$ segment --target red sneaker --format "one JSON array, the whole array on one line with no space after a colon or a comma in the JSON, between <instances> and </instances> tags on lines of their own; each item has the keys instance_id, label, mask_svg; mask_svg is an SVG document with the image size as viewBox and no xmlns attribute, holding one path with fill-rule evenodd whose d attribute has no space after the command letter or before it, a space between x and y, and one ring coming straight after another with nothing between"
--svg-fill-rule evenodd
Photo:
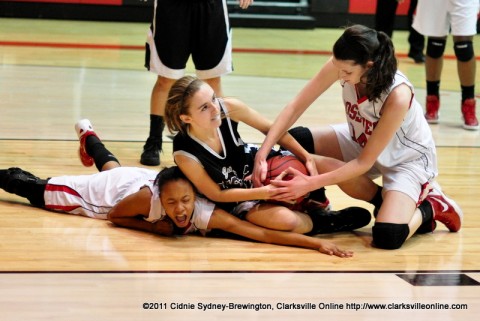
<instances>
[{"instance_id":1,"label":"red sneaker","mask_svg":"<svg viewBox=\"0 0 480 321\"><path fill-rule=\"evenodd\" d=\"M426 200L430 203L432 207L433 215L434 220L438 221L442 223L452 232L457 232L461 228L463 216L463 213L459 206L452 200L447 197L441 190L438 184L434 183L432 189L428 195L425 200Z\"/></svg>"},{"instance_id":2,"label":"red sneaker","mask_svg":"<svg viewBox=\"0 0 480 321\"><path fill-rule=\"evenodd\" d=\"M439 97L435 95L428 95L426 101L426 110L425 117L428 123L433 124L437 124L438 122L438 114L440 106L440 104Z\"/></svg>"},{"instance_id":3,"label":"red sneaker","mask_svg":"<svg viewBox=\"0 0 480 321\"><path fill-rule=\"evenodd\" d=\"M463 128L470 130L478 130L479 128L479 123L476 117L475 107L476 103L475 99L473 98L469 98L471 99L466 99L462 104L461 109L463 116L464 123Z\"/></svg>"},{"instance_id":4,"label":"red sneaker","mask_svg":"<svg viewBox=\"0 0 480 321\"><path fill-rule=\"evenodd\" d=\"M94 161L92 157L87 153L85 146L85 142L87 137L93 135L98 137L94 131L93 127L88 119L84 119L79 121L75 124L75 129L77 133L80 143L79 152L79 156L82 163L85 167L90 167L94 165Z\"/></svg>"}]
</instances>

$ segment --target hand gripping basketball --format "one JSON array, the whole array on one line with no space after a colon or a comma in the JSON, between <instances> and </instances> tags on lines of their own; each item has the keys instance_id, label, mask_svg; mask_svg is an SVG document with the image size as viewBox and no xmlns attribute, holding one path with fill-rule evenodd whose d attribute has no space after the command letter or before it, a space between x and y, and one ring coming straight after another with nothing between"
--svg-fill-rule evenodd
<instances>
[{"instance_id":1,"label":"hand gripping basketball","mask_svg":"<svg viewBox=\"0 0 480 321\"><path fill-rule=\"evenodd\" d=\"M278 155L273 157L272 157L267 160L267 171L266 178L264 182L265 186L266 185L270 184L270 181L273 180L282 173L289 168L293 168L297 170L306 175L308 175L308 171L305 165L293 155ZM281 179L286 181L291 180L294 176L287 174ZM297 198L293 204L297 204L303 201L305 196ZM293 205L288 203L287 203L284 205Z\"/></svg>"}]
</instances>

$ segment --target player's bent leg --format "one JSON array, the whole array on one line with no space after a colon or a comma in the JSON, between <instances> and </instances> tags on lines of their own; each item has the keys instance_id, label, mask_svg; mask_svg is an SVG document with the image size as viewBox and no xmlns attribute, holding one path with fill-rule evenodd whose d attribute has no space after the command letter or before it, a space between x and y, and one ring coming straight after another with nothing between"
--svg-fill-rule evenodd
<instances>
[{"instance_id":1,"label":"player's bent leg","mask_svg":"<svg viewBox=\"0 0 480 321\"><path fill-rule=\"evenodd\" d=\"M94 164L100 172L121 166L118 160L104 145L93 129L91 122L87 119L83 119L76 123L75 128L80 142L79 153L82 164L88 167Z\"/></svg>"},{"instance_id":2,"label":"player's bent leg","mask_svg":"<svg viewBox=\"0 0 480 321\"><path fill-rule=\"evenodd\" d=\"M343 160L343 157L335 130L330 126L324 126L320 127L309 128L312 134L315 146L314 145L315 150L314 154L329 157L340 160ZM328 144L323 143L328 141Z\"/></svg>"},{"instance_id":3,"label":"player's bent leg","mask_svg":"<svg viewBox=\"0 0 480 321\"><path fill-rule=\"evenodd\" d=\"M87 119L82 119L75 124L75 130L77 134L80 143L79 152L79 156L82 163L85 167L89 167L93 166L94 162L93 158L87 153L86 148L86 138L91 135L96 136L96 134L93 129L91 122Z\"/></svg>"},{"instance_id":4,"label":"player's bent leg","mask_svg":"<svg viewBox=\"0 0 480 321\"><path fill-rule=\"evenodd\" d=\"M268 203L261 203L250 210L245 217L246 220L256 225L271 229L283 231L288 231L303 234L309 232L312 228L312 223L307 214L290 210L284 206Z\"/></svg>"},{"instance_id":5,"label":"player's bent leg","mask_svg":"<svg viewBox=\"0 0 480 321\"><path fill-rule=\"evenodd\" d=\"M397 249L401 247L406 240L409 234L409 229L408 224L401 224L382 222L376 222L373 227L372 230L373 243L375 247L383 249Z\"/></svg>"}]
</instances>

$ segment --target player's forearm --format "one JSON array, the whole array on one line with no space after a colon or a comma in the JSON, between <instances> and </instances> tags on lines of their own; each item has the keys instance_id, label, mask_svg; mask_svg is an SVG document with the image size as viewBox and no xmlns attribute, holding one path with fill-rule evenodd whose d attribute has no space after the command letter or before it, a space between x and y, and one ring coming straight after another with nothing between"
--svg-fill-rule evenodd
<instances>
[{"instance_id":1,"label":"player's forearm","mask_svg":"<svg viewBox=\"0 0 480 321\"><path fill-rule=\"evenodd\" d=\"M158 222L154 223L141 219L143 218L131 217L118 217L114 218L108 218L111 222L118 226L147 232L156 234L165 235L173 235L173 227L167 222L164 224L157 224ZM165 222L159 221L161 223Z\"/></svg>"},{"instance_id":2,"label":"player's forearm","mask_svg":"<svg viewBox=\"0 0 480 321\"><path fill-rule=\"evenodd\" d=\"M322 247L321 240L316 238L297 233L281 231L269 230L267 228L265 232L266 238L263 242L267 243L281 245L285 245L299 247L309 249L318 250Z\"/></svg>"},{"instance_id":3,"label":"player's forearm","mask_svg":"<svg viewBox=\"0 0 480 321\"><path fill-rule=\"evenodd\" d=\"M252 200L261 200L268 199L269 197L268 191L266 187L261 187L257 188L235 188L222 190L217 193L204 193L205 196L214 202L238 202Z\"/></svg>"}]
</instances>

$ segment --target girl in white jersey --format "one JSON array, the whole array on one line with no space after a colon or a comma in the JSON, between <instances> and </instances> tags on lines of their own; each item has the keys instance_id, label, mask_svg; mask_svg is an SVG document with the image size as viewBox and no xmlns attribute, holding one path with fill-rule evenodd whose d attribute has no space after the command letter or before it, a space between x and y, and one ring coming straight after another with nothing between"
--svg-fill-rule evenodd
<instances>
[{"instance_id":1,"label":"girl in white jersey","mask_svg":"<svg viewBox=\"0 0 480 321\"><path fill-rule=\"evenodd\" d=\"M331 242L295 233L265 229L242 220L218 208L211 202L203 198L197 197L195 188L192 184L177 167L166 168L159 173L152 170L136 167L121 167L119 162L105 147L97 136L88 120L81 120L76 126L80 141L80 156L83 164L89 166L96 164L100 172L92 175L60 176L43 180L19 168L0 169L0 187L6 191L27 198L32 205L45 209L100 219L107 219L119 226L146 231L162 235L183 234L198 232L205 234L214 228L262 242L301 247L317 250L322 253L342 257L352 257L352 252L339 249Z\"/></svg>"},{"instance_id":2,"label":"girl in white jersey","mask_svg":"<svg viewBox=\"0 0 480 321\"><path fill-rule=\"evenodd\" d=\"M259 186L264 179L266 170L266 159L269 150L283 134L318 97L336 82L340 80L347 123L309 130L303 127L304 136L310 135L310 140L302 144L312 144L316 155L310 155L307 160L311 164L315 163L320 174L311 176L304 175L292 169L285 171L296 176L290 181L275 180L271 183L278 186L285 199L291 199L320 187L337 184L350 196L375 204L376 221L372 229L373 242L376 247L388 249L397 249L416 232L422 233L433 231L437 221L444 223L450 231L455 232L461 228L462 212L455 202L444 195L435 180L437 173L436 150L430 129L423 115L421 106L415 98L413 86L398 69L393 46L387 35L364 26L355 25L347 28L333 46L333 55L313 78L279 115L270 130L255 158L254 183ZM383 177L383 189L373 182L359 189L357 182L366 176L372 179Z\"/></svg>"}]
</instances>

